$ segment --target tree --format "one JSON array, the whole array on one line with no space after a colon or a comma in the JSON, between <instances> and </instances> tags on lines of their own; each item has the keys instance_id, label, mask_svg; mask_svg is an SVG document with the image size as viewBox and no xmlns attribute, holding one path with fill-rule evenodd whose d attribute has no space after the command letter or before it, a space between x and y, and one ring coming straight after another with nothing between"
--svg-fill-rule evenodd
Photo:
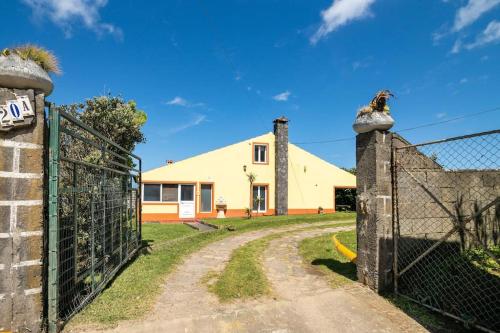
<instances>
[{"instance_id":1,"label":"tree","mask_svg":"<svg viewBox=\"0 0 500 333\"><path fill-rule=\"evenodd\" d=\"M246 175L249 182L250 188L250 206L247 211L247 216L248 218L252 218L253 205L252 198L253 188L253 184L255 181L257 177L254 173L251 172L247 174ZM257 198L253 198L254 201Z\"/></svg>"},{"instance_id":2,"label":"tree","mask_svg":"<svg viewBox=\"0 0 500 333\"><path fill-rule=\"evenodd\" d=\"M356 175L356 167L346 168L345 167L341 167L342 170L343 168L343 170L348 172L354 175Z\"/></svg>"},{"instance_id":3,"label":"tree","mask_svg":"<svg viewBox=\"0 0 500 333\"><path fill-rule=\"evenodd\" d=\"M58 106L59 110L67 112L102 134L127 150L132 151L138 143L142 143L146 142L145 136L142 132L142 127L145 123L147 119L146 113L138 108L134 100L125 101L121 96L107 96L99 96L88 99L82 103Z\"/></svg>"}]
</instances>

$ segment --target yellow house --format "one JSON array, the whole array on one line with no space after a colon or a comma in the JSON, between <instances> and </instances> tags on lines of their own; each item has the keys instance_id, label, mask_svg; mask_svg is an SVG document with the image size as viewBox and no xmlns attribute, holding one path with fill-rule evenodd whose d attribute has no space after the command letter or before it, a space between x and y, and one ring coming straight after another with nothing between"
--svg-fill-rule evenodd
<instances>
[{"instance_id":1,"label":"yellow house","mask_svg":"<svg viewBox=\"0 0 500 333\"><path fill-rule=\"evenodd\" d=\"M288 120L284 117L274 120L274 133L269 133L173 163L170 161L167 165L142 173L143 186L142 215L143 221L173 221L199 219L217 216L217 210L224 211L225 217L246 216L246 209L252 209L253 215L316 214L320 207L326 212L335 212L335 188L356 188L355 176L288 142ZM252 184L249 180L249 175L256 176Z\"/></svg>"}]
</instances>

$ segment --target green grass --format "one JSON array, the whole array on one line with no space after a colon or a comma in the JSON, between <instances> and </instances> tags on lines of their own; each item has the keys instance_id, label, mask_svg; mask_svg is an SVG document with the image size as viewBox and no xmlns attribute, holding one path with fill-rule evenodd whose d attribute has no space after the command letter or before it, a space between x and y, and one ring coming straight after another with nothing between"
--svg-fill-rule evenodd
<instances>
[{"instance_id":1,"label":"green grass","mask_svg":"<svg viewBox=\"0 0 500 333\"><path fill-rule=\"evenodd\" d=\"M352 263L335 249L331 237L334 234L330 234L303 240L300 244L299 250L306 263L311 265L320 272L324 274L330 285L334 288L342 286L356 280L356 265ZM336 233L338 240L351 249L356 249L356 230L351 231Z\"/></svg>"},{"instance_id":2,"label":"green grass","mask_svg":"<svg viewBox=\"0 0 500 333\"><path fill-rule=\"evenodd\" d=\"M185 236L195 234L199 232L194 229L184 224L172 224L168 225L160 224L144 224L142 227L142 236L143 240L148 242L148 244L152 246L156 243L160 243Z\"/></svg>"},{"instance_id":3,"label":"green grass","mask_svg":"<svg viewBox=\"0 0 500 333\"><path fill-rule=\"evenodd\" d=\"M333 214L281 217L261 217L248 220L244 219L210 220L222 226L231 224L236 231L228 231L224 228L210 233L203 233L189 230L187 226L158 224L147 224L143 226L143 239L148 242L148 253L140 255L126 267L121 272L106 290L72 320L70 326L114 326L120 321L140 318L149 312L162 290L162 286L168 274L188 255L200 249L210 243L239 233L266 228L273 228L301 223L328 221L338 221L354 219L356 214L350 213L337 213Z\"/></svg>"},{"instance_id":4,"label":"green grass","mask_svg":"<svg viewBox=\"0 0 500 333\"><path fill-rule=\"evenodd\" d=\"M268 216L254 217L250 219L244 218L209 219L206 221L221 227L235 226L240 228L249 225L254 225L263 223L268 224L268 223L289 224L309 222L334 221L352 219L356 217L355 213L351 213L337 212L339 213L325 214L294 215L286 216Z\"/></svg>"}]
</instances>

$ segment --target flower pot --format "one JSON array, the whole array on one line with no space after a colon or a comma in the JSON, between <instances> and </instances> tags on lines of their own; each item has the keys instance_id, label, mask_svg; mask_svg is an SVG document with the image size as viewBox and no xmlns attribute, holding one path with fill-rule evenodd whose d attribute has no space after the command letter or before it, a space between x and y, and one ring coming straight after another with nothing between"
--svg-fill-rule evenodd
<instances>
[{"instance_id":1,"label":"flower pot","mask_svg":"<svg viewBox=\"0 0 500 333\"><path fill-rule=\"evenodd\" d=\"M356 133L364 133L369 132L375 130L387 130L391 128L394 124L394 119L388 114L382 112L376 111L371 112L363 114L357 117L353 125L353 128Z\"/></svg>"},{"instance_id":2,"label":"flower pot","mask_svg":"<svg viewBox=\"0 0 500 333\"><path fill-rule=\"evenodd\" d=\"M11 54L8 56L0 56L0 87L6 88L23 89L32 89L43 92L47 97L53 91L53 84L51 79L47 72L34 62L30 60L24 60L16 54Z\"/></svg>"}]
</instances>

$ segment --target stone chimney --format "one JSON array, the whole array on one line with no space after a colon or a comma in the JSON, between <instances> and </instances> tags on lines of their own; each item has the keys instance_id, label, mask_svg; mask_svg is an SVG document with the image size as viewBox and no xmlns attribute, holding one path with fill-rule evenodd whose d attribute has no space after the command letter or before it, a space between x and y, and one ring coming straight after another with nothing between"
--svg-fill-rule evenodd
<instances>
[{"instance_id":1,"label":"stone chimney","mask_svg":"<svg viewBox=\"0 0 500 333\"><path fill-rule=\"evenodd\" d=\"M274 120L275 150L275 212L276 215L288 215L288 119L283 116Z\"/></svg>"}]
</instances>

